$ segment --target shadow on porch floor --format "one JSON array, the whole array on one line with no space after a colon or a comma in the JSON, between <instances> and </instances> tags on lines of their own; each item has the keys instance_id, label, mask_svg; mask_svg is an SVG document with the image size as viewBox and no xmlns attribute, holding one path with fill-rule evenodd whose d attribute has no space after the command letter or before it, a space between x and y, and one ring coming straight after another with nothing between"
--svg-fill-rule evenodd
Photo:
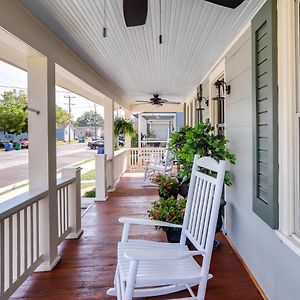
<instances>
[{"instance_id":1,"label":"shadow on porch floor","mask_svg":"<svg viewBox=\"0 0 300 300\"><path fill-rule=\"evenodd\" d=\"M120 238L122 227L118 222L118 218L123 215L131 216L144 215L150 207L150 203L157 194L157 190L150 186L145 186L142 176L127 173L121 180L115 192L111 193L109 199L106 203L95 203L83 217L82 224L84 232L79 240L65 240L60 247L60 253L62 260L52 272L38 273L33 274L13 295L12 299L31 299L56 300L95 299L104 300L113 298L106 295L106 290L112 286L116 260L116 245ZM211 272L215 277L208 282L206 300L250 300L263 299L225 238L219 234L218 238L222 243L221 249L214 252L211 267ZM142 239L165 240L164 234L151 228L143 227L132 227L131 236ZM174 298L175 294L171 296L156 297L150 299L165 299ZM185 292L175 295L187 296Z\"/></svg>"}]
</instances>

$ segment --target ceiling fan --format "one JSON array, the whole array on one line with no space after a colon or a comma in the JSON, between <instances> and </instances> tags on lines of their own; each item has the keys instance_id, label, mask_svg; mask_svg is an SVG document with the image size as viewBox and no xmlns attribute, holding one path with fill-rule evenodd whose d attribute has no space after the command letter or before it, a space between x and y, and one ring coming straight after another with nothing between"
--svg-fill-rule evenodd
<instances>
[{"instance_id":1,"label":"ceiling fan","mask_svg":"<svg viewBox=\"0 0 300 300\"><path fill-rule=\"evenodd\" d=\"M164 104L181 104L181 102L177 102L164 99L160 98L158 94L153 94L153 97L149 99L149 101L140 100L136 101L136 103L141 104L149 104L158 106L162 106Z\"/></svg>"}]
</instances>

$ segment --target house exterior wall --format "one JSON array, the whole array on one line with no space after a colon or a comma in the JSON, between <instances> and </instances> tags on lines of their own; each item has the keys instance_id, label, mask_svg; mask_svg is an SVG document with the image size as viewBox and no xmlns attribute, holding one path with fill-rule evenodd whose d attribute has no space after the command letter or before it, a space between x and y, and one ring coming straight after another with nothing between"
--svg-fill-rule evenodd
<instances>
[{"instance_id":1,"label":"house exterior wall","mask_svg":"<svg viewBox=\"0 0 300 300\"><path fill-rule=\"evenodd\" d=\"M230 142L230 150L236 154L237 160L236 165L231 167L234 183L232 187L226 189L226 198L227 202L226 213L226 227L229 239L231 240L246 264L269 299L282 300L280 299L291 300L299 299L300 258L278 238L275 232L267 225L253 212L252 207L253 196L252 169L253 162L252 157L252 84L251 76L252 72L251 59L251 29L249 28L225 56L225 80L232 86L232 91L226 100L226 136Z\"/></svg>"}]
</instances>

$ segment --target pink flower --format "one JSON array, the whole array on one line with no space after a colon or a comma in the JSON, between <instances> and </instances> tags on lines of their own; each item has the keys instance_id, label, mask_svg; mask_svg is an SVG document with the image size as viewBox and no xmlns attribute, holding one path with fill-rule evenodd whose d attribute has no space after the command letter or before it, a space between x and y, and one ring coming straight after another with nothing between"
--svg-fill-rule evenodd
<instances>
[{"instance_id":1,"label":"pink flower","mask_svg":"<svg viewBox=\"0 0 300 300\"><path fill-rule=\"evenodd\" d=\"M158 217L159 218L161 214L160 213L156 213L156 217Z\"/></svg>"}]
</instances>

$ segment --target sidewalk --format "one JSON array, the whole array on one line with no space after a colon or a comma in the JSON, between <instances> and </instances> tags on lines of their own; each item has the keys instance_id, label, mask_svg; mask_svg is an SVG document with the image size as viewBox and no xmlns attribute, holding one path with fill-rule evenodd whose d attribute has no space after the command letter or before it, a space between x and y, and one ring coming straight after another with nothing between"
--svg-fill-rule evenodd
<instances>
[{"instance_id":1,"label":"sidewalk","mask_svg":"<svg viewBox=\"0 0 300 300\"><path fill-rule=\"evenodd\" d=\"M1 188L0 189L0 203L8 200L16 196L25 192L29 190L28 180L25 180L20 182ZM67 167L79 166L82 168L81 173L82 174L86 173L91 170L95 169L95 160L93 159L89 161L84 160L84 161L79 162L66 166ZM57 178L61 178L61 172L62 168L57 170Z\"/></svg>"}]
</instances>

